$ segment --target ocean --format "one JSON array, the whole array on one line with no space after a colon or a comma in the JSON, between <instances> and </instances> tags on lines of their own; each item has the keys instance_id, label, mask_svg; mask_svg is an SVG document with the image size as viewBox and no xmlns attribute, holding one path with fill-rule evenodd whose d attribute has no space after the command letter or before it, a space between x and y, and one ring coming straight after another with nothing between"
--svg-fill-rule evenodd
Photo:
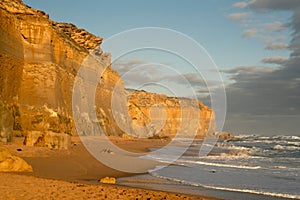
<instances>
[{"instance_id":1,"label":"ocean","mask_svg":"<svg viewBox=\"0 0 300 200\"><path fill-rule=\"evenodd\" d=\"M167 150L148 155L146 158L173 164L163 168L159 166L154 170L148 172L153 176L162 179L168 180L195 187L234 192L263 195L267 199L272 197L300 199L300 136L269 136L247 135L239 135L235 139L224 141L219 141L215 144L211 153L206 156L199 156L199 150L202 144L202 141L194 142L190 145L188 141L180 140L174 145L167 148ZM189 147L180 158L175 159L178 152L182 151L189 146ZM208 146L211 144L204 144Z\"/></svg>"}]
</instances>

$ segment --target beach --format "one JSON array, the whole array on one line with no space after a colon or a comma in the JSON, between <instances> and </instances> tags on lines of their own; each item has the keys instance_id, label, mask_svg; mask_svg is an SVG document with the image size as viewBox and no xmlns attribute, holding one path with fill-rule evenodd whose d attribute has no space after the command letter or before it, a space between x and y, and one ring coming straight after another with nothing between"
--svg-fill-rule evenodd
<instances>
[{"instance_id":1,"label":"beach","mask_svg":"<svg viewBox=\"0 0 300 200\"><path fill-rule=\"evenodd\" d=\"M116 178L133 176L138 174L122 172L108 167L97 160L88 152L80 141L80 137L72 137L72 148L68 150L53 150L43 147L30 147L22 145L23 138L14 138L12 143L3 146L10 150L14 155L19 156L28 162L33 168L33 172L13 173L0 173L0 179L1 185L0 189L1 195L0 199L213 199L211 198L205 198L198 195L187 195L190 193L181 190L180 193L168 192L153 190L122 186L117 183L112 185L99 183L96 181L104 177L112 177ZM111 138L110 140L119 147L125 150L136 153L146 153L149 148L158 148L166 145L169 141L156 139L151 140L147 139L131 139ZM146 169L146 167L153 168L160 163L153 161L147 161L144 167L145 159L142 159L134 161L136 165Z\"/></svg>"},{"instance_id":2,"label":"beach","mask_svg":"<svg viewBox=\"0 0 300 200\"><path fill-rule=\"evenodd\" d=\"M196 196L157 191L140 189L114 185L106 185L84 184L80 183L49 179L39 178L32 176L21 175L5 173L1 173L0 176L1 187L0 188L1 195L0 199L146 199L171 199L169 200L178 199L213 199L211 198L207 198Z\"/></svg>"}]
</instances>

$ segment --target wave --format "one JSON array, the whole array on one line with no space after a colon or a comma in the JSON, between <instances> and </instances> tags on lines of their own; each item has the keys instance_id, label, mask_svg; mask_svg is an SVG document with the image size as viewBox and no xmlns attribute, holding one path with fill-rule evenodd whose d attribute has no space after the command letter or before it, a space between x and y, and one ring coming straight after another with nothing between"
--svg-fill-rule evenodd
<instances>
[{"instance_id":1,"label":"wave","mask_svg":"<svg viewBox=\"0 0 300 200\"><path fill-rule=\"evenodd\" d=\"M300 150L300 136L286 136L282 135L276 136L256 136L250 135L252 136L242 136L239 140L235 140L228 142L224 143L219 143L215 146L218 148L226 149L231 150L231 149L242 150L247 150L250 155L262 155L262 153L266 155L271 154L277 153L278 150L292 151L296 151Z\"/></svg>"},{"instance_id":2,"label":"wave","mask_svg":"<svg viewBox=\"0 0 300 200\"><path fill-rule=\"evenodd\" d=\"M271 140L275 139L288 140L300 140L300 136L293 135L293 136L284 135L268 136L251 135L238 135L237 134L236 139L240 139L244 140L242 139L251 140Z\"/></svg>"},{"instance_id":3,"label":"wave","mask_svg":"<svg viewBox=\"0 0 300 200\"><path fill-rule=\"evenodd\" d=\"M230 144L222 142L220 142L216 144L216 147L222 148L233 149L239 149L243 150L244 149L248 150L250 148L239 146L235 146L234 144Z\"/></svg>"},{"instance_id":4,"label":"wave","mask_svg":"<svg viewBox=\"0 0 300 200\"><path fill-rule=\"evenodd\" d=\"M262 167L258 166L251 166L235 165L226 164L218 163L212 163L200 161L194 161L184 160L180 160L180 162L187 163L196 164L209 166L222 167L232 168L247 169L259 169Z\"/></svg>"},{"instance_id":5,"label":"wave","mask_svg":"<svg viewBox=\"0 0 300 200\"><path fill-rule=\"evenodd\" d=\"M285 144L298 145L298 146L300 145L300 141L295 141L281 140L277 140L271 139L273 140L259 140L247 141L248 140L240 141L238 142L242 143L250 143L248 142L255 143L271 144Z\"/></svg>"},{"instance_id":6,"label":"wave","mask_svg":"<svg viewBox=\"0 0 300 200\"><path fill-rule=\"evenodd\" d=\"M190 154L186 154L176 161L176 164L191 168L190 174L193 178L185 176L189 174L177 174L179 171L166 171L161 173L157 171L153 172L154 176L190 185L213 189L264 195L285 198L300 199L300 193L293 188L289 188L289 184L296 184L298 180L292 177L299 177L299 167L300 159L299 155L300 145L300 136L261 136L243 136L237 139L224 142L218 142L215 146L212 153L207 156L195 156L197 148L200 143L190 149ZM204 170L204 175L210 175L210 172L216 171L225 172L233 175L241 173L250 173L246 176L252 178L252 174L260 177L266 175L266 180L262 180L259 184L267 184L266 187L257 187L256 183L251 182L252 179L245 180L245 186L238 183L233 179L231 184L221 182L215 182L206 177L202 179L195 177L193 168L197 174L200 170ZM276 178L275 185L268 183ZM281 181L286 181L287 185L281 186ZM215 178L223 178L217 176L218 172ZM166 155L164 159L169 158ZM255 176L252 180L255 181ZM293 179L291 183L290 178ZM204 144L209 147L209 145Z\"/></svg>"},{"instance_id":7,"label":"wave","mask_svg":"<svg viewBox=\"0 0 300 200\"><path fill-rule=\"evenodd\" d=\"M276 145L272 148L275 150L300 150L300 147L298 146L286 146L280 145Z\"/></svg>"},{"instance_id":8,"label":"wave","mask_svg":"<svg viewBox=\"0 0 300 200\"><path fill-rule=\"evenodd\" d=\"M254 155L256 156L250 155L234 155L234 156L230 154L221 153L220 155L216 155L202 156L194 157L192 158L197 158L199 160L204 159L208 159L214 161L221 161L219 160L224 161L225 159L228 160L239 160L243 159L243 160L247 159L245 160L254 159L266 159L266 157L260 156Z\"/></svg>"},{"instance_id":9,"label":"wave","mask_svg":"<svg viewBox=\"0 0 300 200\"><path fill-rule=\"evenodd\" d=\"M247 189L230 188L224 187L214 186L206 185L198 183L191 182L174 178L164 177L166 176L161 176L154 172L151 172L150 174L155 177L175 182L181 183L187 185L193 186L206 188L211 189L228 191L237 192L249 193L254 194L270 196L277 197L293 199L300 199L300 195L296 195L283 193L267 192L255 190Z\"/></svg>"},{"instance_id":10,"label":"wave","mask_svg":"<svg viewBox=\"0 0 300 200\"><path fill-rule=\"evenodd\" d=\"M275 136L272 138L277 139L292 140L300 140L300 136L290 136L278 135L280 136Z\"/></svg>"},{"instance_id":11,"label":"wave","mask_svg":"<svg viewBox=\"0 0 300 200\"><path fill-rule=\"evenodd\" d=\"M300 197L300 195L294 195L283 193L267 192L260 191L247 189L242 189L230 188L222 187L210 186L206 186L198 185L207 188L221 190L236 192L250 193L252 194L265 195L269 196L278 197L294 199L299 199Z\"/></svg>"},{"instance_id":12,"label":"wave","mask_svg":"<svg viewBox=\"0 0 300 200\"><path fill-rule=\"evenodd\" d=\"M263 152L263 149L255 146L249 147L241 146L237 146L233 144L218 143L216 146L218 148L224 149L229 151L228 154L225 150L225 153L222 153L223 156L227 156L225 155L232 156L244 156L254 155L252 154Z\"/></svg>"},{"instance_id":13,"label":"wave","mask_svg":"<svg viewBox=\"0 0 300 200\"><path fill-rule=\"evenodd\" d=\"M300 142L292 141L288 141L285 143L297 146L300 146Z\"/></svg>"}]
</instances>

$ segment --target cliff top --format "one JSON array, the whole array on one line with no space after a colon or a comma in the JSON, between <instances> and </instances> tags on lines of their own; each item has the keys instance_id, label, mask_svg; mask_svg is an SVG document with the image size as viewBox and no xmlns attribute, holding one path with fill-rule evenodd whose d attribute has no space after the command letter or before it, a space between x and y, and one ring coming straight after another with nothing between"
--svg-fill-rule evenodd
<instances>
[{"instance_id":1,"label":"cliff top","mask_svg":"<svg viewBox=\"0 0 300 200\"><path fill-rule=\"evenodd\" d=\"M181 101L185 103L183 104L189 105L193 105L197 100L197 106L201 109L205 108L206 109L209 107L205 105L204 106L203 102L197 99L193 99L184 97L170 97L164 94L159 94L153 93L146 91L142 90L138 90L127 88L126 87L126 91L129 93L132 93L132 95L140 95L146 97L152 96L156 98L157 99L163 99L163 101L167 99L171 101L176 101L178 104L180 100Z\"/></svg>"},{"instance_id":2,"label":"cliff top","mask_svg":"<svg viewBox=\"0 0 300 200\"><path fill-rule=\"evenodd\" d=\"M73 40L82 47L90 51L92 51L98 46L102 43L103 38L99 37L96 36L83 29L79 28L77 28L74 24L66 23L59 23L52 21L52 25L59 31L65 34Z\"/></svg>"},{"instance_id":3,"label":"cliff top","mask_svg":"<svg viewBox=\"0 0 300 200\"><path fill-rule=\"evenodd\" d=\"M59 23L49 19L49 15L43 11L32 8L31 7L24 4L23 4L22 0L0 0L0 8L9 12L10 13L18 15L34 15L48 19L50 24L59 32L63 34L80 46L84 48L90 52L92 51L98 46L102 43L103 38L99 37L96 36L81 28L77 28L74 24L64 23Z\"/></svg>"},{"instance_id":4,"label":"cliff top","mask_svg":"<svg viewBox=\"0 0 300 200\"><path fill-rule=\"evenodd\" d=\"M11 13L16 14L24 14L33 15L37 14L43 16L45 16L46 18L50 17L43 11L42 11L35 9L31 8L31 7L24 4L23 4L22 0L0 0L0 8L5 10Z\"/></svg>"}]
</instances>

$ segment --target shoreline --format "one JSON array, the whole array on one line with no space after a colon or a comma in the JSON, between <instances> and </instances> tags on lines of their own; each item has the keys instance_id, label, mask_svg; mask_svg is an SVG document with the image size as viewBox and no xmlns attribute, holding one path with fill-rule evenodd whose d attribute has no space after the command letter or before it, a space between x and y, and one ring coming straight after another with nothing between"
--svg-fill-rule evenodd
<instances>
[{"instance_id":1,"label":"shoreline","mask_svg":"<svg viewBox=\"0 0 300 200\"><path fill-rule=\"evenodd\" d=\"M7 199L17 198L28 199L35 198L39 199L39 197L33 195L31 190L37 190L41 193L49 194L49 198L78 199L96 198L105 199L105 196L99 196L105 193L108 199L136 199L132 197L136 194L138 199L161 199L165 198L170 199L215 199L217 198L202 197L206 195L196 195L188 194L188 192L166 191L154 189L138 187L133 187L129 185L123 185L118 183L114 184L104 184L94 181L105 177L123 178L129 178L138 175L147 175L147 173L131 173L121 172L106 166L93 157L85 148L78 137L72 137L72 147L68 150L53 150L43 147L29 147L22 144L23 138L14 138L13 142L4 146L13 154L22 158L30 164L33 168L33 172L23 173L0 173L0 177L2 185L0 192L6 195ZM166 145L169 141L165 140L149 139L124 139L111 137L110 140L121 148L134 153L148 153L150 148L158 148ZM135 162L140 163L142 167L151 169L160 164L159 162L151 161L144 166L142 166L145 162L142 158L132 160ZM112 192L105 192L108 187L107 191L114 190L117 196L109 198ZM82 187L87 188L86 191L95 190L93 193L81 192ZM17 196L20 194L12 192L15 190L22 191L22 196ZM79 192L72 195L68 194L73 191ZM54 187L45 187L54 183ZM54 190L50 195L48 190ZM65 188L61 191L58 188ZM34 189L30 185L34 184ZM122 190L127 192L117 192ZM126 157L121 159L128 159ZM69 197L64 194L67 193Z\"/></svg>"},{"instance_id":2,"label":"shoreline","mask_svg":"<svg viewBox=\"0 0 300 200\"><path fill-rule=\"evenodd\" d=\"M119 184L129 187L138 188L148 189L156 191L162 191L174 193L174 192L183 194L187 194L197 196L205 196L206 198L219 199L229 200L240 199L255 200L260 199L277 200L281 200L292 199L290 198L280 197L262 194L258 194L245 192L223 190L208 188L201 186L196 186L183 183L171 180L158 178L149 174L142 175L138 175L126 177L119 178Z\"/></svg>"},{"instance_id":3,"label":"shoreline","mask_svg":"<svg viewBox=\"0 0 300 200\"><path fill-rule=\"evenodd\" d=\"M133 197L135 193L139 194L138 200L143 198L151 193L151 199L162 199L165 197L173 197L171 199L176 199L177 197L191 199L262 199L281 200L286 198L279 198L270 196L239 192L226 191L197 186L190 185L160 178L153 176L147 172L141 173L133 173L121 172L106 166L96 159L86 150L79 137L72 137L72 147L68 150L52 150L45 147L29 147L22 144L23 138L14 138L13 142L2 146L4 146L15 155L21 157L33 166L33 172L15 173L0 173L1 182L4 186L0 187L0 192L4 194L7 190L12 195L14 190L21 190L24 196L7 196L8 199L29 199L36 198L31 194L31 188L25 186L34 183L38 185L36 189L46 194L48 189L53 190L45 185L54 183L54 188L63 187L65 191L78 190L79 193L71 195L69 199L81 198L86 199L90 198L105 199L105 196L98 196L105 192L103 187L108 188L113 187L119 199L137 199ZM152 149L162 147L170 142L166 140L148 139L125 139L114 137L108 138L122 149L132 152L145 154ZM116 184L107 184L99 183L98 180L105 177L113 177L117 179ZM60 196L66 193L56 190L50 195L52 199L57 197L67 199L69 197ZM144 168L150 169L162 164L156 161L150 161ZM88 194L80 191L82 186L89 189L96 191ZM139 163L146 161L141 158L137 158L132 161ZM127 157L120 156L120 164L126 161ZM118 193L119 190L126 190L126 195L122 192ZM23 183L19 182L20 179L26 181ZM121 193L125 195L120 197Z\"/></svg>"}]
</instances>

